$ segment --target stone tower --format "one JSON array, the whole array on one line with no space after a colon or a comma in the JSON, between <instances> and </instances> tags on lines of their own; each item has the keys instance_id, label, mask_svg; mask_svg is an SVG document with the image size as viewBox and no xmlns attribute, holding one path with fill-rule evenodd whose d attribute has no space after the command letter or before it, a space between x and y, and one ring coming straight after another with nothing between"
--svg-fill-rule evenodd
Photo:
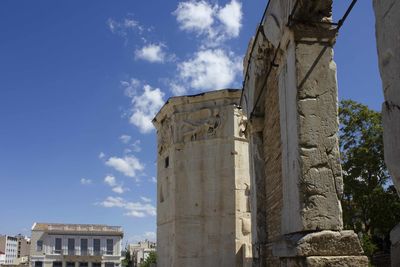
<instances>
[{"instance_id":1,"label":"stone tower","mask_svg":"<svg viewBox=\"0 0 400 267\"><path fill-rule=\"evenodd\" d=\"M228 89L195 95L170 98L153 120L158 136L157 189L157 239L158 267L173 266L245 266L251 262L251 252L250 185L248 155L248 141L244 138L241 110L237 108L241 91Z\"/></svg>"}]
</instances>

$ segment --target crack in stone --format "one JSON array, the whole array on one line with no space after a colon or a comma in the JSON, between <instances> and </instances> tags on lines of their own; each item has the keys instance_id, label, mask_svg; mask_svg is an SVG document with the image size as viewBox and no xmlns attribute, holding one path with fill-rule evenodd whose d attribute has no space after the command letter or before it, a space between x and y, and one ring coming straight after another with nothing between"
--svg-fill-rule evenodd
<instances>
[{"instance_id":1,"label":"crack in stone","mask_svg":"<svg viewBox=\"0 0 400 267\"><path fill-rule=\"evenodd\" d=\"M391 110L396 109L400 110L400 106L390 101L385 101L384 103L386 107L386 109L389 111L393 111Z\"/></svg>"},{"instance_id":2,"label":"crack in stone","mask_svg":"<svg viewBox=\"0 0 400 267\"><path fill-rule=\"evenodd\" d=\"M299 97L299 101L302 102L309 100L319 100L317 99L324 95L330 93L330 91L328 90L325 91L318 94L313 95L307 94L303 97Z\"/></svg>"},{"instance_id":3,"label":"crack in stone","mask_svg":"<svg viewBox=\"0 0 400 267\"><path fill-rule=\"evenodd\" d=\"M396 3L396 1L394 0L390 5L387 11L384 13L383 18L385 18L389 13L392 9L393 7Z\"/></svg>"}]
</instances>

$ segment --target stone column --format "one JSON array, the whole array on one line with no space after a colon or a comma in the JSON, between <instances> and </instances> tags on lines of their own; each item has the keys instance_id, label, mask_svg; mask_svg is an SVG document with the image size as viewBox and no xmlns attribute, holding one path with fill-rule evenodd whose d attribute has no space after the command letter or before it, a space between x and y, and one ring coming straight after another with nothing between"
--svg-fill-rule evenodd
<instances>
[{"instance_id":1,"label":"stone column","mask_svg":"<svg viewBox=\"0 0 400 267\"><path fill-rule=\"evenodd\" d=\"M253 262L255 266L265 266L267 237L266 224L266 217L267 217L265 208L266 196L266 190L264 175L265 172L264 167L263 136L263 118L257 118L248 123L248 131L250 147L250 157L251 189L251 202L252 232Z\"/></svg>"},{"instance_id":2,"label":"stone column","mask_svg":"<svg viewBox=\"0 0 400 267\"><path fill-rule=\"evenodd\" d=\"M266 198L267 263L271 266L368 266L368 259L364 255L357 235L351 231L343 231L340 197L343 189L338 142L338 109L336 71L336 66L333 60L333 46L336 35L334 27L323 22L331 21L331 0L309 1L285 1L271 0L263 26L263 34L259 33L259 37L255 49L255 53L250 61L250 72L246 86L249 103L257 103L251 97L250 90L263 92L259 106L247 108L247 110L264 110L264 121L263 140ZM264 56L264 64L260 65L260 56ZM266 53L260 54L264 47L268 47ZM264 65L264 70L259 69Z\"/></svg>"},{"instance_id":3,"label":"stone column","mask_svg":"<svg viewBox=\"0 0 400 267\"><path fill-rule=\"evenodd\" d=\"M385 161L393 180L393 182L400 195L400 100L400 27L400 1L392 0L379 1L375 0L373 2L375 11L376 21L376 28L377 48L379 61L379 65L385 101L382 106L382 113L384 132L384 143ZM392 259L392 266L400 266L400 223L392 230L391 235L392 249L391 253Z\"/></svg>"}]
</instances>

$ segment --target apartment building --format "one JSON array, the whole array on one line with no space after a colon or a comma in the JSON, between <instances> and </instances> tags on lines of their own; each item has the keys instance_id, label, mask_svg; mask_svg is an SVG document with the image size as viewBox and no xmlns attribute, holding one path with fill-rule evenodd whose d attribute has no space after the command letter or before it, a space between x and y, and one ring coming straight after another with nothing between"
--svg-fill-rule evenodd
<instances>
[{"instance_id":1,"label":"apartment building","mask_svg":"<svg viewBox=\"0 0 400 267\"><path fill-rule=\"evenodd\" d=\"M20 234L16 236L18 242L17 257L18 258L24 258L29 257L30 253L30 246L31 242L29 238Z\"/></svg>"},{"instance_id":2,"label":"apartment building","mask_svg":"<svg viewBox=\"0 0 400 267\"><path fill-rule=\"evenodd\" d=\"M17 258L18 248L18 241L16 237L9 236L7 235L2 235L4 236L0 236L0 249L4 254L5 255L1 257L4 259L4 263L1 264L3 265L9 265L14 264L14 260Z\"/></svg>"},{"instance_id":3,"label":"apartment building","mask_svg":"<svg viewBox=\"0 0 400 267\"><path fill-rule=\"evenodd\" d=\"M122 228L118 226L97 225L87 224L62 224L40 223L36 223L32 226L31 247L30 253L31 257L31 267L119 267L121 263L121 250L123 234Z\"/></svg>"},{"instance_id":4,"label":"apartment building","mask_svg":"<svg viewBox=\"0 0 400 267\"><path fill-rule=\"evenodd\" d=\"M133 263L133 267L137 267L147 259L151 252L156 252L156 244L157 243L146 240L145 241L141 241L136 244L129 244L129 246L128 246L132 259Z\"/></svg>"},{"instance_id":5,"label":"apartment building","mask_svg":"<svg viewBox=\"0 0 400 267\"><path fill-rule=\"evenodd\" d=\"M6 264L5 263L5 253L2 251L0 251L0 265Z\"/></svg>"}]
</instances>

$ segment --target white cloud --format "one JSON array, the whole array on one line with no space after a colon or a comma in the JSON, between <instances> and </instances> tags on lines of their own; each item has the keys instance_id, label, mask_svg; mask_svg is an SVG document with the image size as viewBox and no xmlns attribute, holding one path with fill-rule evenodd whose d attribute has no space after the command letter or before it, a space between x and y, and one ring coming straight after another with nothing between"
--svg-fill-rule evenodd
<instances>
[{"instance_id":1,"label":"white cloud","mask_svg":"<svg viewBox=\"0 0 400 267\"><path fill-rule=\"evenodd\" d=\"M105 153L101 152L100 152L98 156L99 159L102 159L106 156Z\"/></svg>"},{"instance_id":2,"label":"white cloud","mask_svg":"<svg viewBox=\"0 0 400 267\"><path fill-rule=\"evenodd\" d=\"M124 92L126 96L131 97L135 96L137 94L137 90L140 88L141 84L141 82L137 79L133 78L132 77L130 81L121 81L121 84L124 88Z\"/></svg>"},{"instance_id":3,"label":"white cloud","mask_svg":"<svg viewBox=\"0 0 400 267\"><path fill-rule=\"evenodd\" d=\"M113 176L109 175L105 177L104 180L105 183L112 187L112 186L116 186L117 182L116 184L116 178Z\"/></svg>"},{"instance_id":4,"label":"white cloud","mask_svg":"<svg viewBox=\"0 0 400 267\"><path fill-rule=\"evenodd\" d=\"M225 32L230 36L234 37L238 37L239 35L242 24L242 5L238 1L234 0L228 4L224 7L219 10L218 15L219 20L220 20L225 27Z\"/></svg>"},{"instance_id":5,"label":"white cloud","mask_svg":"<svg viewBox=\"0 0 400 267\"><path fill-rule=\"evenodd\" d=\"M132 102L133 106L132 110L132 114L130 118L130 123L131 123L139 128L140 132L147 133L153 130L152 120L156 114L160 109L163 106L164 102L163 98L165 94L158 88L153 89L150 85L144 85L143 90L144 88L142 95L136 96L132 98Z\"/></svg>"},{"instance_id":6,"label":"white cloud","mask_svg":"<svg viewBox=\"0 0 400 267\"><path fill-rule=\"evenodd\" d=\"M190 31L201 33L205 33L209 31L214 21L213 17L214 13L213 7L205 1L194 2L196 1L190 1L188 2L183 2L179 3L177 9L173 13L176 17L180 27L180 29Z\"/></svg>"},{"instance_id":7,"label":"white cloud","mask_svg":"<svg viewBox=\"0 0 400 267\"><path fill-rule=\"evenodd\" d=\"M233 0L224 6L219 6L218 4L212 5L204 1L192 1L183 2L179 3L177 8L173 13L176 17L180 29L188 32L192 32L196 33L198 37L206 37L202 41L204 47L214 47L231 38L238 37L242 26L242 4L236 0Z\"/></svg>"},{"instance_id":8,"label":"white cloud","mask_svg":"<svg viewBox=\"0 0 400 267\"><path fill-rule=\"evenodd\" d=\"M140 152L141 150L141 146L140 148L141 141L139 140L135 140L134 142L130 144L130 148L131 147L133 152Z\"/></svg>"},{"instance_id":9,"label":"white cloud","mask_svg":"<svg viewBox=\"0 0 400 267\"><path fill-rule=\"evenodd\" d=\"M140 49L135 51L135 58L140 59L151 62L152 63L161 63L165 62L166 54L163 50L165 46L162 44L148 44L150 45L146 45Z\"/></svg>"},{"instance_id":10,"label":"white cloud","mask_svg":"<svg viewBox=\"0 0 400 267\"><path fill-rule=\"evenodd\" d=\"M132 105L129 122L137 127L138 127L141 133L147 133L151 132L154 128L152 124L152 120L161 107L165 104L163 98L165 94L158 88L153 88L147 84L143 84L138 79L133 78L129 81L121 81L121 85L123 86L125 91L125 95L131 98Z\"/></svg>"},{"instance_id":11,"label":"white cloud","mask_svg":"<svg viewBox=\"0 0 400 267\"><path fill-rule=\"evenodd\" d=\"M189 85L191 88L199 90L213 90L226 88L232 84L241 71L242 65L241 66L242 59L231 52L228 53L221 49L207 49L199 51L190 59L179 64L178 65L178 70L180 79Z\"/></svg>"},{"instance_id":12,"label":"white cloud","mask_svg":"<svg viewBox=\"0 0 400 267\"><path fill-rule=\"evenodd\" d=\"M107 25L109 29L112 33L117 34L121 36L126 37L129 31L137 31L140 33L142 33L144 29L143 26L141 26L139 22L131 18L125 18L121 21L118 21L111 18L110 17L107 21Z\"/></svg>"},{"instance_id":13,"label":"white cloud","mask_svg":"<svg viewBox=\"0 0 400 267\"><path fill-rule=\"evenodd\" d=\"M148 203L134 202L129 202L120 197L113 197L109 196L111 197L107 197L104 201L99 204L100 205L106 208L113 208L115 207L124 209L124 215L134 217L138 217L140 218L148 216L155 216L156 214L156 208L152 205Z\"/></svg>"},{"instance_id":14,"label":"white cloud","mask_svg":"<svg viewBox=\"0 0 400 267\"><path fill-rule=\"evenodd\" d=\"M130 142L131 138L131 136L124 134L120 136L119 139L120 139L122 143L126 144Z\"/></svg>"},{"instance_id":15,"label":"white cloud","mask_svg":"<svg viewBox=\"0 0 400 267\"><path fill-rule=\"evenodd\" d=\"M152 201L150 198L144 197L142 195L141 199L143 202L147 202L147 203Z\"/></svg>"},{"instance_id":16,"label":"white cloud","mask_svg":"<svg viewBox=\"0 0 400 267\"><path fill-rule=\"evenodd\" d=\"M112 167L116 170L120 172L129 177L134 177L136 176L136 172L141 171L145 168L144 167L142 163L135 157L131 155L130 156L126 156L122 158L115 157L111 157L107 160L105 164L108 166Z\"/></svg>"},{"instance_id":17,"label":"white cloud","mask_svg":"<svg viewBox=\"0 0 400 267\"><path fill-rule=\"evenodd\" d=\"M122 185L118 185L114 187L113 186L112 191L118 194L122 194L127 191L129 191L129 189L122 186Z\"/></svg>"},{"instance_id":18,"label":"white cloud","mask_svg":"<svg viewBox=\"0 0 400 267\"><path fill-rule=\"evenodd\" d=\"M112 187L112 191L119 194L123 194L124 192L129 191L129 188L124 188L122 182L120 185L117 181L115 177L111 175L107 175L104 179L104 182L111 187Z\"/></svg>"},{"instance_id":19,"label":"white cloud","mask_svg":"<svg viewBox=\"0 0 400 267\"><path fill-rule=\"evenodd\" d=\"M187 89L182 85L178 84L174 82L172 82L169 84L171 92L175 95L176 95L180 96L185 94L187 93Z\"/></svg>"},{"instance_id":20,"label":"white cloud","mask_svg":"<svg viewBox=\"0 0 400 267\"><path fill-rule=\"evenodd\" d=\"M157 181L156 177L151 177L150 181L154 183L157 183Z\"/></svg>"},{"instance_id":21,"label":"white cloud","mask_svg":"<svg viewBox=\"0 0 400 267\"><path fill-rule=\"evenodd\" d=\"M125 18L123 22L123 26L128 29L133 29L137 28L141 30L141 26L140 26L139 22L133 19L127 18Z\"/></svg>"},{"instance_id":22,"label":"white cloud","mask_svg":"<svg viewBox=\"0 0 400 267\"><path fill-rule=\"evenodd\" d=\"M80 183L83 185L88 185L92 184L92 180L91 179L81 178Z\"/></svg>"}]
</instances>

